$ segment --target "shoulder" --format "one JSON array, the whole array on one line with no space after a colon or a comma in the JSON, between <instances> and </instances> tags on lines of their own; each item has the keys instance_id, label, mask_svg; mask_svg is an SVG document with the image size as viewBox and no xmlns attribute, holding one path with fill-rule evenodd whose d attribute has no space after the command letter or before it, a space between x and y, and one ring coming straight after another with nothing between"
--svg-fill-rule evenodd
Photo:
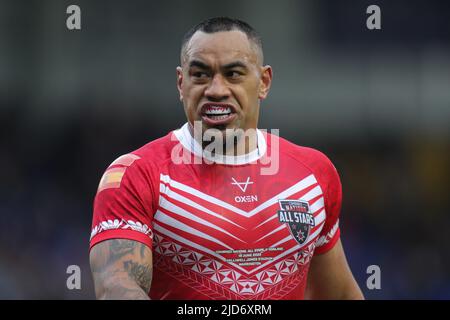
<instances>
[{"instance_id":1,"label":"shoulder","mask_svg":"<svg viewBox=\"0 0 450 320\"><path fill-rule=\"evenodd\" d=\"M135 150L129 153L140 158L140 165L149 163L153 164L157 164L162 163L170 159L173 146L177 144L178 142L172 131L164 136L154 140Z\"/></svg>"},{"instance_id":2,"label":"shoulder","mask_svg":"<svg viewBox=\"0 0 450 320\"><path fill-rule=\"evenodd\" d=\"M322 152L316 149L310 147L302 146L296 144L283 138L267 133L266 136L267 142L269 149L273 149L274 145L273 146L274 141L278 140L278 146L280 155L287 157L295 161L299 162L303 165L309 168L313 173L333 171L337 171L335 167L331 160Z\"/></svg>"},{"instance_id":3,"label":"shoulder","mask_svg":"<svg viewBox=\"0 0 450 320\"><path fill-rule=\"evenodd\" d=\"M158 172L161 165L170 158L170 150L173 138L171 138L172 132L171 132L165 136L152 141L137 149L119 156L110 163L103 175L99 185L98 191L118 186L129 180L135 182L141 180L154 180L159 176Z\"/></svg>"},{"instance_id":4,"label":"shoulder","mask_svg":"<svg viewBox=\"0 0 450 320\"><path fill-rule=\"evenodd\" d=\"M139 170L139 168L150 167L158 167L163 163L170 159L172 147L177 143L173 135L173 130L166 135L151 141L139 148L119 156L109 165L108 169L115 167L122 167L135 168L132 170Z\"/></svg>"},{"instance_id":5,"label":"shoulder","mask_svg":"<svg viewBox=\"0 0 450 320\"><path fill-rule=\"evenodd\" d=\"M316 149L309 147L297 145L285 139L275 135L267 134L266 137L268 148L268 150L272 155L278 147L278 151L281 165L294 169L295 166L306 168L315 178L325 193L328 190L341 189L341 181L337 169L327 155Z\"/></svg>"}]
</instances>

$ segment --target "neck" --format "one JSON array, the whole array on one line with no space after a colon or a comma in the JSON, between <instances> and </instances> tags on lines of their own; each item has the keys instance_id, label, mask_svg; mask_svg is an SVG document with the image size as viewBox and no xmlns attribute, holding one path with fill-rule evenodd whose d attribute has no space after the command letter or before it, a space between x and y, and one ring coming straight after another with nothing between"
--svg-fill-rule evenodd
<instances>
[{"instance_id":1,"label":"neck","mask_svg":"<svg viewBox=\"0 0 450 320\"><path fill-rule=\"evenodd\" d=\"M204 132L201 127L196 124L193 127L189 122L189 131L192 137L199 143L203 150L211 152L211 154L231 156L239 156L248 154L258 149L258 141L256 128L248 129L249 130L238 129L212 130Z\"/></svg>"}]
</instances>

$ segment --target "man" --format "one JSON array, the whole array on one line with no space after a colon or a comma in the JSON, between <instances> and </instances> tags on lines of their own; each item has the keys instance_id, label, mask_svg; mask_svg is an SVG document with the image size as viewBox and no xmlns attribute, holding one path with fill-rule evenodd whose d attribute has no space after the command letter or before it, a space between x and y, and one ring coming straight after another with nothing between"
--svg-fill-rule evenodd
<instances>
[{"instance_id":1,"label":"man","mask_svg":"<svg viewBox=\"0 0 450 320\"><path fill-rule=\"evenodd\" d=\"M200 23L188 32L182 41L181 66L177 68L177 84L188 122L181 128L133 152L120 157L109 166L101 179L95 201L90 257L97 298L104 299L358 299L364 298L349 269L339 237L338 219L341 205L341 184L335 168L323 154L310 148L299 147L273 135L257 130L260 103L268 94L272 79L272 67L263 65L263 53L260 37L249 25L241 21L227 18L213 18ZM276 168L263 173L270 161L277 162ZM216 141L215 148L207 148Z\"/></svg>"}]
</instances>

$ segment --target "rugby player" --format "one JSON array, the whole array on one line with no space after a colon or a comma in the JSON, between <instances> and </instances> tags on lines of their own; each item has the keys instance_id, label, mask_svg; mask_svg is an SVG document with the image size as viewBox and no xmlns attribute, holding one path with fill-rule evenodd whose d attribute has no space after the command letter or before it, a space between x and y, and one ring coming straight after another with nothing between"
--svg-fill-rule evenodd
<instances>
[{"instance_id":1,"label":"rugby player","mask_svg":"<svg viewBox=\"0 0 450 320\"><path fill-rule=\"evenodd\" d=\"M362 294L348 266L340 238L339 219L342 198L341 183L336 169L327 157L317 150L296 145L257 127L261 101L267 97L272 82L272 68L263 62L263 51L260 37L252 27L240 20L221 17L205 20L188 31L182 41L180 66L176 70L178 91L187 119L186 124L132 152L122 155L110 164L101 179L95 199L90 247L90 260L97 299L363 299ZM208 149L209 143L220 141L214 148Z\"/></svg>"}]
</instances>

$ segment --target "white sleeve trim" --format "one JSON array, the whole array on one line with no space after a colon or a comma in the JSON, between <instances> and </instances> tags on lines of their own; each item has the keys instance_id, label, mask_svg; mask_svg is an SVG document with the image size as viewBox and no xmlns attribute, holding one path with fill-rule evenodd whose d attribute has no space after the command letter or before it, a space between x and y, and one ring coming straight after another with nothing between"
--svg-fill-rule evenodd
<instances>
[{"instance_id":1,"label":"white sleeve trim","mask_svg":"<svg viewBox=\"0 0 450 320\"><path fill-rule=\"evenodd\" d=\"M318 239L316 243L316 247L320 247L329 243L336 233L339 227L339 219L338 219L335 224L327 234L320 237Z\"/></svg>"},{"instance_id":2,"label":"white sleeve trim","mask_svg":"<svg viewBox=\"0 0 450 320\"><path fill-rule=\"evenodd\" d=\"M111 220L102 221L93 228L91 232L90 241L95 236L100 233L106 230L129 229L140 232L146 235L151 239L153 239L153 233L151 229L147 225L137 221L127 220L123 219L120 221L117 219Z\"/></svg>"}]
</instances>

